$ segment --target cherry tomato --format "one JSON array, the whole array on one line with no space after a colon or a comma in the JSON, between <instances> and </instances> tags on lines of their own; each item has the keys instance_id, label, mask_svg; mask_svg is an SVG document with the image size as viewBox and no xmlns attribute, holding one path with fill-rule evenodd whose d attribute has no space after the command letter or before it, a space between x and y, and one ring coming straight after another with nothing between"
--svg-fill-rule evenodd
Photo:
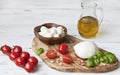
<instances>
[{"instance_id":1,"label":"cherry tomato","mask_svg":"<svg viewBox=\"0 0 120 75\"><path fill-rule=\"evenodd\" d=\"M29 57L27 62L30 62L34 64L35 65L39 64L38 63L38 61L36 57L32 56L30 57Z\"/></svg>"},{"instance_id":2,"label":"cherry tomato","mask_svg":"<svg viewBox=\"0 0 120 75\"><path fill-rule=\"evenodd\" d=\"M58 51L62 54L66 54L68 52L68 48L67 44L61 44L58 49Z\"/></svg>"},{"instance_id":3,"label":"cherry tomato","mask_svg":"<svg viewBox=\"0 0 120 75\"><path fill-rule=\"evenodd\" d=\"M12 51L15 52L19 53L19 55L22 51L22 47L15 45L17 46L14 46Z\"/></svg>"},{"instance_id":4,"label":"cherry tomato","mask_svg":"<svg viewBox=\"0 0 120 75\"><path fill-rule=\"evenodd\" d=\"M28 72L33 72L35 68L35 65L33 63L29 62L27 62L24 67L24 69Z\"/></svg>"},{"instance_id":5,"label":"cherry tomato","mask_svg":"<svg viewBox=\"0 0 120 75\"><path fill-rule=\"evenodd\" d=\"M20 57L23 57L26 61L30 56L30 54L29 53L24 51L25 52L21 52Z\"/></svg>"},{"instance_id":6,"label":"cherry tomato","mask_svg":"<svg viewBox=\"0 0 120 75\"><path fill-rule=\"evenodd\" d=\"M57 57L57 52L54 50L49 50L46 54L46 55L49 59L53 59Z\"/></svg>"},{"instance_id":7,"label":"cherry tomato","mask_svg":"<svg viewBox=\"0 0 120 75\"><path fill-rule=\"evenodd\" d=\"M7 45L3 45L1 48L2 52L5 54L9 55L11 52L11 48Z\"/></svg>"},{"instance_id":8,"label":"cherry tomato","mask_svg":"<svg viewBox=\"0 0 120 75\"><path fill-rule=\"evenodd\" d=\"M26 62L24 58L22 57L18 57L17 59L16 57L15 64L18 66L23 67L24 66Z\"/></svg>"},{"instance_id":9,"label":"cherry tomato","mask_svg":"<svg viewBox=\"0 0 120 75\"><path fill-rule=\"evenodd\" d=\"M19 58L19 54L15 52L11 52L9 55L10 60L14 61L18 56Z\"/></svg>"},{"instance_id":10,"label":"cherry tomato","mask_svg":"<svg viewBox=\"0 0 120 75\"><path fill-rule=\"evenodd\" d=\"M73 58L69 55L64 55L63 58L63 62L69 64L73 62Z\"/></svg>"}]
</instances>

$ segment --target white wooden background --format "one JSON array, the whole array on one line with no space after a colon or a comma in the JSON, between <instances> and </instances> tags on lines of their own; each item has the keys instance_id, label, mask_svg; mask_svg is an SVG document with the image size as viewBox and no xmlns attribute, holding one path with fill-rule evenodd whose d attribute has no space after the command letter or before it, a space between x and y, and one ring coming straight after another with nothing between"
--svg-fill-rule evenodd
<instances>
[{"instance_id":1,"label":"white wooden background","mask_svg":"<svg viewBox=\"0 0 120 75\"><path fill-rule=\"evenodd\" d=\"M52 22L64 25L66 26L68 30L68 34L75 36L83 40L90 40L96 42L98 46L114 53L115 53L119 60L120 60L120 0L98 0L98 1L103 9L104 11L104 19L101 26L100 27L100 36L96 38L91 39L87 39L83 38L78 34L77 29L77 22L81 13L81 0L0 0L0 46L7 44L11 46L18 45L22 46L24 50L29 52L31 55L36 56L39 60L39 64L38 69L36 72L32 73L28 73L23 69L19 67L18 67L11 61L10 61L8 57L1 52L0 53L0 75L57 75L89 75L99 75L95 73L66 73L57 71L50 68L42 62L36 54L30 49L31 47L32 40L34 36L33 29L36 26L45 23ZM111 75L120 73L120 68L116 70L111 72L101 74L100 75L107 75Z\"/></svg>"}]
</instances>

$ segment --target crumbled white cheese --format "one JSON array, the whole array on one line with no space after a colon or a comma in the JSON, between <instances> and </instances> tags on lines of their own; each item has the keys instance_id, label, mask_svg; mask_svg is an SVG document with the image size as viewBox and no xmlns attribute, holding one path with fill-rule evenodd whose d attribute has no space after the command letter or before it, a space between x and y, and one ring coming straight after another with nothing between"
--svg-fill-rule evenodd
<instances>
[{"instance_id":1,"label":"crumbled white cheese","mask_svg":"<svg viewBox=\"0 0 120 75\"><path fill-rule=\"evenodd\" d=\"M82 58L88 58L94 55L95 55L96 51L97 49L98 51L98 49L97 45L93 42L87 41L83 41L85 42L81 42L75 45L74 48L76 55Z\"/></svg>"}]
</instances>

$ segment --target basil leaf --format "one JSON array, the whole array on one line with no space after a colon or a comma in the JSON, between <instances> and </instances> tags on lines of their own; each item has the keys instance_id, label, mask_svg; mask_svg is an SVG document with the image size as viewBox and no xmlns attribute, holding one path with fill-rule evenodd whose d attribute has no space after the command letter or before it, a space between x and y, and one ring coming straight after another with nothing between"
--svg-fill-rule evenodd
<instances>
[{"instance_id":1,"label":"basil leaf","mask_svg":"<svg viewBox=\"0 0 120 75\"><path fill-rule=\"evenodd\" d=\"M104 53L99 50L97 50L96 53L97 57L100 57L104 55Z\"/></svg>"},{"instance_id":2,"label":"basil leaf","mask_svg":"<svg viewBox=\"0 0 120 75\"><path fill-rule=\"evenodd\" d=\"M39 55L43 53L44 51L44 49L42 48L38 48L36 52L37 55Z\"/></svg>"}]
</instances>

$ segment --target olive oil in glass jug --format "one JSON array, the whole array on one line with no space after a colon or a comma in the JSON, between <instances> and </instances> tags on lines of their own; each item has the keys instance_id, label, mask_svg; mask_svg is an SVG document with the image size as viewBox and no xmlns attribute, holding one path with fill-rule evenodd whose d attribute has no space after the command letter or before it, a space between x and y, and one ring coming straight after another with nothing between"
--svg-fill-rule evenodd
<instances>
[{"instance_id":1,"label":"olive oil in glass jug","mask_svg":"<svg viewBox=\"0 0 120 75\"><path fill-rule=\"evenodd\" d=\"M97 5L97 3L95 2L82 2L81 5L82 9L82 13L78 22L78 31L80 34L82 36L86 38L92 38L96 37L96 36L98 32L100 23L101 23L103 18L102 15L101 13L101 15L99 21L98 19L96 13L97 15L96 11L98 10ZM102 14L102 9L100 7L99 10L101 11Z\"/></svg>"}]
</instances>

